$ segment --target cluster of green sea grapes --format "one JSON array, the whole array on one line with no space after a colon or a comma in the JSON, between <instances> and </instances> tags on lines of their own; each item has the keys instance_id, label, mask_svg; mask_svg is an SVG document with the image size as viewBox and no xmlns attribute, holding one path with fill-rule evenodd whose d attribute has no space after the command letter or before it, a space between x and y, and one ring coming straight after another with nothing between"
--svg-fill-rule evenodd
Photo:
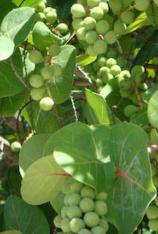
<instances>
[{"instance_id":1,"label":"cluster of green sea grapes","mask_svg":"<svg viewBox=\"0 0 158 234\"><path fill-rule=\"evenodd\" d=\"M40 21L41 21L54 26L54 22L55 23L57 22L57 18L58 18L56 9L51 7L46 7L45 1L43 0L41 0L36 7L37 16L37 20ZM63 35L67 34L69 30L68 25L64 23L60 23L55 26L55 31L60 34Z\"/></svg>"},{"instance_id":2,"label":"cluster of green sea grapes","mask_svg":"<svg viewBox=\"0 0 158 234\"><path fill-rule=\"evenodd\" d=\"M117 38L115 34L111 29L111 17L107 14L109 10L109 7L107 2L101 2L101 0L78 0L78 3L74 4L71 8L72 18L73 16L73 22L72 24L77 36L78 40L83 42L86 46L86 53L90 55L97 55L104 54L107 50L107 44L113 44L116 42Z\"/></svg>"},{"instance_id":3,"label":"cluster of green sea grapes","mask_svg":"<svg viewBox=\"0 0 158 234\"><path fill-rule=\"evenodd\" d=\"M52 44L54 45L50 46L47 52L47 55L44 57L40 51L36 50L32 50L29 55L29 57L30 61L37 65L40 64L40 69L35 70L35 73L31 74L29 78L29 82L32 88L31 91L31 95L32 99L36 101L40 101L40 108L44 111L48 111L52 109L54 105L54 102L49 91L49 86L53 80L57 78L59 79L62 75L62 69L59 64L54 63L53 58L55 56L59 54L60 52L60 46L56 44Z\"/></svg>"},{"instance_id":4,"label":"cluster of green sea grapes","mask_svg":"<svg viewBox=\"0 0 158 234\"><path fill-rule=\"evenodd\" d=\"M108 224L105 216L107 213L107 205L106 203L107 195L105 192L97 193L90 187L82 184L78 182L74 182L67 190L62 192L65 193L64 200L64 206L61 210L60 214L54 218L54 222L55 226L63 231L56 232L59 234L106 234L108 230Z\"/></svg>"}]
</instances>

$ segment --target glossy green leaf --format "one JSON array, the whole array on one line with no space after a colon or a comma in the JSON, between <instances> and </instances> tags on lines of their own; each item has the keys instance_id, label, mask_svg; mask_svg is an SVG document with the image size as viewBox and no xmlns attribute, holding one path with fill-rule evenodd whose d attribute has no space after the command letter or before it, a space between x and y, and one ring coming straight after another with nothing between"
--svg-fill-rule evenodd
<instances>
[{"instance_id":1,"label":"glossy green leaf","mask_svg":"<svg viewBox=\"0 0 158 234\"><path fill-rule=\"evenodd\" d=\"M86 89L87 109L88 107L89 111L89 116L87 116L90 121L89 123L92 124L103 124L108 125L112 123L112 113L109 107L104 98L100 95L91 91L91 90Z\"/></svg>"},{"instance_id":2,"label":"glossy green leaf","mask_svg":"<svg viewBox=\"0 0 158 234\"><path fill-rule=\"evenodd\" d=\"M149 121L153 127L158 128L158 91L156 91L152 96L149 101L148 104L148 117Z\"/></svg>"},{"instance_id":3,"label":"glossy green leaf","mask_svg":"<svg viewBox=\"0 0 158 234\"><path fill-rule=\"evenodd\" d=\"M0 36L0 61L8 59L13 53L14 51L14 42L12 40L5 36Z\"/></svg>"},{"instance_id":4,"label":"glossy green leaf","mask_svg":"<svg viewBox=\"0 0 158 234\"><path fill-rule=\"evenodd\" d=\"M34 26L32 34L33 42L36 47L41 50L45 50L46 48L47 47L53 44L54 43L58 43L60 42L60 38L51 32L51 31L45 23L39 21L37 22L36 22L35 26Z\"/></svg>"},{"instance_id":5,"label":"glossy green leaf","mask_svg":"<svg viewBox=\"0 0 158 234\"><path fill-rule=\"evenodd\" d=\"M144 45L141 49L136 57L133 65L143 65L151 59L157 55L158 51L158 30L155 30L155 31Z\"/></svg>"},{"instance_id":6,"label":"glossy green leaf","mask_svg":"<svg viewBox=\"0 0 158 234\"><path fill-rule=\"evenodd\" d=\"M156 3L155 5L154 1L151 5L151 7L149 7L146 11L147 16L149 20L151 23L152 24L156 27L158 27L158 7Z\"/></svg>"},{"instance_id":7,"label":"glossy green leaf","mask_svg":"<svg viewBox=\"0 0 158 234\"><path fill-rule=\"evenodd\" d=\"M0 25L3 19L8 13L8 12L12 10L15 6L12 2L12 0L7 0L7 4L6 5L6 0L1 0L0 3Z\"/></svg>"},{"instance_id":8,"label":"glossy green leaf","mask_svg":"<svg viewBox=\"0 0 158 234\"><path fill-rule=\"evenodd\" d=\"M86 54L82 55L79 55L76 59L77 64L84 67L85 66L86 66L94 62L95 61L97 57L95 56L84 55Z\"/></svg>"},{"instance_id":9,"label":"glossy green leaf","mask_svg":"<svg viewBox=\"0 0 158 234\"><path fill-rule=\"evenodd\" d=\"M63 170L53 159L52 155L40 159L36 161L27 169L24 177L22 182L21 193L23 198L26 202L31 204L34 205L38 205L53 200L57 196L66 180L67 176L65 176L65 172Z\"/></svg>"},{"instance_id":10,"label":"glossy green leaf","mask_svg":"<svg viewBox=\"0 0 158 234\"><path fill-rule=\"evenodd\" d=\"M75 60L76 52L75 47L74 47L70 45L65 45L67 46L63 46L59 55L54 58L54 63L59 64L63 71L61 77L54 78L54 79L51 83L50 90L52 94L53 99L56 104L58 104L62 103L68 99L72 88L73 79L73 75L75 67Z\"/></svg>"},{"instance_id":11,"label":"glossy green leaf","mask_svg":"<svg viewBox=\"0 0 158 234\"><path fill-rule=\"evenodd\" d=\"M121 123L114 126L111 130L112 134L109 147L111 160L115 163L116 167L117 177L110 192L108 199L108 211L109 209L108 217L112 223L116 226L120 234L131 234L142 219L146 208L155 196L155 189L152 182L152 178L151 174L150 163L147 151L148 139L146 133L141 128L133 124Z\"/></svg>"},{"instance_id":12,"label":"glossy green leaf","mask_svg":"<svg viewBox=\"0 0 158 234\"><path fill-rule=\"evenodd\" d=\"M5 97L12 96L17 94L23 91L23 85L18 79L16 76L16 75L11 66L6 62L0 62L0 98Z\"/></svg>"},{"instance_id":13,"label":"glossy green leaf","mask_svg":"<svg viewBox=\"0 0 158 234\"><path fill-rule=\"evenodd\" d=\"M13 3L17 6L21 5L22 6L26 6L33 7L37 5L41 0L24 0L26 1L20 0L12 0Z\"/></svg>"},{"instance_id":14,"label":"glossy green leaf","mask_svg":"<svg viewBox=\"0 0 158 234\"><path fill-rule=\"evenodd\" d=\"M38 207L32 206L24 202L23 200L16 196L9 196L6 201L4 211L4 222L5 228L6 230L11 229L16 229L20 230L23 234L28 234L32 233L37 234L42 233L49 234L49 226L47 221L44 215L40 209Z\"/></svg>"},{"instance_id":15,"label":"glossy green leaf","mask_svg":"<svg viewBox=\"0 0 158 234\"><path fill-rule=\"evenodd\" d=\"M7 36L14 41L15 44L17 45L24 41L32 29L34 25L35 21L35 12L33 8L27 7L22 7L13 10L6 15L2 22L1 27L1 32L5 35Z\"/></svg>"},{"instance_id":16,"label":"glossy green leaf","mask_svg":"<svg viewBox=\"0 0 158 234\"><path fill-rule=\"evenodd\" d=\"M24 173L29 166L37 160L43 157L44 156L43 153L44 146L51 134L40 134L38 135L32 136L31 138L24 143L20 152L19 162L20 170L21 174L24 175Z\"/></svg>"},{"instance_id":17,"label":"glossy green leaf","mask_svg":"<svg viewBox=\"0 0 158 234\"><path fill-rule=\"evenodd\" d=\"M145 12L142 13L137 17L135 21L130 24L127 29L127 33L130 33L135 31L147 25L150 25L150 21L149 21L147 16Z\"/></svg>"}]
</instances>

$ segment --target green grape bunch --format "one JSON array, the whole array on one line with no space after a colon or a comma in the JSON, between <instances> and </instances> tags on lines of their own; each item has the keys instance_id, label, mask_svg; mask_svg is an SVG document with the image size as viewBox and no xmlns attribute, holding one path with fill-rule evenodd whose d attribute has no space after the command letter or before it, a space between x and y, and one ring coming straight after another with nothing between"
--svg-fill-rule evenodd
<instances>
[{"instance_id":1,"label":"green grape bunch","mask_svg":"<svg viewBox=\"0 0 158 234\"><path fill-rule=\"evenodd\" d=\"M71 184L68 189L63 189L64 197L64 205L61 210L60 214L57 215L54 220L54 223L59 232L56 233L77 234L103 234L107 233L108 229L108 223L106 217L108 210L106 202L107 196L105 192L96 193L95 190L88 186L82 184L76 181Z\"/></svg>"},{"instance_id":2,"label":"green grape bunch","mask_svg":"<svg viewBox=\"0 0 158 234\"><path fill-rule=\"evenodd\" d=\"M36 65L40 66L40 69L39 69L32 74L31 74L29 78L29 82L31 87L31 91L30 94L33 100L35 101L39 101L39 103L41 110L45 111L49 111L53 108L54 104L53 98L51 96L50 88L51 82L54 82L55 80L59 80L63 73L62 69L59 64L54 63L54 62L53 58L59 54L61 49L59 45L57 44L52 44L48 49L46 56L43 56L41 52L37 50L32 50L29 54L29 60Z\"/></svg>"}]
</instances>

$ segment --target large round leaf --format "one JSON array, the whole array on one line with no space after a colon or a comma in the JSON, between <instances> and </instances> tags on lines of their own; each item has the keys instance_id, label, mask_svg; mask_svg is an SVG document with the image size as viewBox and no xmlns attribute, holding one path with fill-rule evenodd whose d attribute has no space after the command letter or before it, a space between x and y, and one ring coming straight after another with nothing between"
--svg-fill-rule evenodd
<instances>
[{"instance_id":1,"label":"large round leaf","mask_svg":"<svg viewBox=\"0 0 158 234\"><path fill-rule=\"evenodd\" d=\"M148 108L148 117L149 121L153 127L158 128L158 91L156 91L152 96L150 100L149 99Z\"/></svg>"},{"instance_id":2,"label":"large round leaf","mask_svg":"<svg viewBox=\"0 0 158 234\"><path fill-rule=\"evenodd\" d=\"M10 196L6 201L4 211L4 221L5 229L9 230L19 230L24 234L28 234L32 233L37 234L41 233L48 234L50 233L48 223L44 215L40 209L38 207L32 206L24 202L23 200L16 196Z\"/></svg>"},{"instance_id":3,"label":"large round leaf","mask_svg":"<svg viewBox=\"0 0 158 234\"><path fill-rule=\"evenodd\" d=\"M0 36L0 61L8 59L13 53L14 49L14 42L9 38L5 36Z\"/></svg>"}]
</instances>

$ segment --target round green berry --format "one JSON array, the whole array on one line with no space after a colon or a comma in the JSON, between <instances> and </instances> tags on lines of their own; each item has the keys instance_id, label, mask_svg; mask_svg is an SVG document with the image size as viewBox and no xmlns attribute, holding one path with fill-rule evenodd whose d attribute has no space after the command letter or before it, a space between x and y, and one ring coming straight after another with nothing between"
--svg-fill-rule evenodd
<instances>
[{"instance_id":1,"label":"round green berry","mask_svg":"<svg viewBox=\"0 0 158 234\"><path fill-rule=\"evenodd\" d=\"M154 231L158 231L158 219L152 219L154 220L149 220L149 221L148 225L151 230Z\"/></svg>"},{"instance_id":2,"label":"round green berry","mask_svg":"<svg viewBox=\"0 0 158 234\"><path fill-rule=\"evenodd\" d=\"M100 219L99 218L98 214L97 214L94 212L89 212L84 215L84 220L85 224L89 227L93 227L97 225L98 225Z\"/></svg>"},{"instance_id":3,"label":"round green berry","mask_svg":"<svg viewBox=\"0 0 158 234\"><path fill-rule=\"evenodd\" d=\"M35 6L35 10L38 12L40 12L44 11L45 7L46 7L45 2L46 1L42 0Z\"/></svg>"},{"instance_id":4,"label":"round green berry","mask_svg":"<svg viewBox=\"0 0 158 234\"><path fill-rule=\"evenodd\" d=\"M44 111L49 111L53 108L54 104L54 102L52 98L48 97L45 97L41 99L40 102L40 109Z\"/></svg>"},{"instance_id":5,"label":"round green berry","mask_svg":"<svg viewBox=\"0 0 158 234\"><path fill-rule=\"evenodd\" d=\"M69 208L68 206L67 213L68 218L72 219L73 218L80 218L82 215L81 209L77 206L70 206Z\"/></svg>"},{"instance_id":6,"label":"round green berry","mask_svg":"<svg viewBox=\"0 0 158 234\"><path fill-rule=\"evenodd\" d=\"M51 10L45 13L45 16L48 23L52 24L56 22L57 18L57 14L56 9L52 8L51 9Z\"/></svg>"},{"instance_id":7,"label":"round green berry","mask_svg":"<svg viewBox=\"0 0 158 234\"><path fill-rule=\"evenodd\" d=\"M92 232L87 229L81 229L78 234L92 234L90 233Z\"/></svg>"},{"instance_id":8,"label":"round green berry","mask_svg":"<svg viewBox=\"0 0 158 234\"><path fill-rule=\"evenodd\" d=\"M106 201L107 200L107 196L108 196L106 192L101 192L96 195L96 200Z\"/></svg>"},{"instance_id":9,"label":"round green berry","mask_svg":"<svg viewBox=\"0 0 158 234\"><path fill-rule=\"evenodd\" d=\"M43 88L33 88L30 93L31 96L33 100L38 101L43 98L45 93L45 89Z\"/></svg>"},{"instance_id":10,"label":"round green berry","mask_svg":"<svg viewBox=\"0 0 158 234\"><path fill-rule=\"evenodd\" d=\"M54 224L57 228L61 228L61 223L62 219L61 216L57 215L54 219Z\"/></svg>"},{"instance_id":11,"label":"round green berry","mask_svg":"<svg viewBox=\"0 0 158 234\"><path fill-rule=\"evenodd\" d=\"M86 197L94 199L95 197L95 190L90 187L86 186L84 186L81 190L81 195L82 197Z\"/></svg>"},{"instance_id":12,"label":"round green berry","mask_svg":"<svg viewBox=\"0 0 158 234\"><path fill-rule=\"evenodd\" d=\"M29 80L30 85L34 88L39 88L43 86L44 85L44 81L42 77L43 76L41 76L37 74L33 74L33 76L32 74Z\"/></svg>"},{"instance_id":13,"label":"round green berry","mask_svg":"<svg viewBox=\"0 0 158 234\"><path fill-rule=\"evenodd\" d=\"M61 77L62 75L62 69L60 65L55 63L54 63L50 66L53 72L53 75L56 77Z\"/></svg>"},{"instance_id":14,"label":"round green berry","mask_svg":"<svg viewBox=\"0 0 158 234\"><path fill-rule=\"evenodd\" d=\"M91 232L93 233L91 234L105 234L105 231L103 227L101 226L95 226L97 227L92 228Z\"/></svg>"},{"instance_id":15,"label":"round green berry","mask_svg":"<svg viewBox=\"0 0 158 234\"><path fill-rule=\"evenodd\" d=\"M108 31L105 35L104 37L107 43L111 45L112 44L113 44L117 41L117 37L115 32L113 31Z\"/></svg>"},{"instance_id":16,"label":"round green berry","mask_svg":"<svg viewBox=\"0 0 158 234\"><path fill-rule=\"evenodd\" d=\"M69 30L68 25L64 23L61 23L56 26L56 30L58 31L63 35L67 34Z\"/></svg>"},{"instance_id":17,"label":"round green berry","mask_svg":"<svg viewBox=\"0 0 158 234\"><path fill-rule=\"evenodd\" d=\"M70 232L71 231L70 228L70 222L68 218L64 218L61 222L61 228L63 232Z\"/></svg>"},{"instance_id":18,"label":"round green berry","mask_svg":"<svg viewBox=\"0 0 158 234\"><path fill-rule=\"evenodd\" d=\"M72 25L75 31L76 31L84 25L84 21L83 20L79 18L75 18L72 23Z\"/></svg>"},{"instance_id":19,"label":"round green berry","mask_svg":"<svg viewBox=\"0 0 158 234\"><path fill-rule=\"evenodd\" d=\"M29 55L29 58L32 63L37 64L42 63L44 60L42 55L41 52L40 52L37 50L32 50Z\"/></svg>"},{"instance_id":20,"label":"round green berry","mask_svg":"<svg viewBox=\"0 0 158 234\"><path fill-rule=\"evenodd\" d=\"M139 109L137 106L133 105L127 105L124 109L124 113L126 117L130 118L131 117L140 110Z\"/></svg>"},{"instance_id":21,"label":"round green berry","mask_svg":"<svg viewBox=\"0 0 158 234\"><path fill-rule=\"evenodd\" d=\"M149 8L150 4L150 1L148 0L135 0L135 9L137 9L139 11L145 11Z\"/></svg>"},{"instance_id":22,"label":"round green berry","mask_svg":"<svg viewBox=\"0 0 158 234\"><path fill-rule=\"evenodd\" d=\"M97 40L98 36L96 32L97 31L88 31L85 36L86 42L89 44L95 44L93 43Z\"/></svg>"},{"instance_id":23,"label":"round green berry","mask_svg":"<svg viewBox=\"0 0 158 234\"><path fill-rule=\"evenodd\" d=\"M54 70L50 67L52 66L45 66L47 67L43 67L41 70L41 76L42 76L44 80L50 80L54 74L53 71Z\"/></svg>"},{"instance_id":24,"label":"round green berry","mask_svg":"<svg viewBox=\"0 0 158 234\"><path fill-rule=\"evenodd\" d=\"M121 35L125 33L127 28L126 24L124 23L119 19L120 20L117 20L114 24L114 33L120 35Z\"/></svg>"},{"instance_id":25,"label":"round green berry","mask_svg":"<svg viewBox=\"0 0 158 234\"><path fill-rule=\"evenodd\" d=\"M149 208L148 208L146 213L149 220L150 219L154 219L158 218L158 207L156 206L149 206Z\"/></svg>"},{"instance_id":26,"label":"round green berry","mask_svg":"<svg viewBox=\"0 0 158 234\"><path fill-rule=\"evenodd\" d=\"M83 22L83 24L86 30L90 30L95 29L96 25L96 20L94 18L90 17L86 17Z\"/></svg>"},{"instance_id":27,"label":"round green berry","mask_svg":"<svg viewBox=\"0 0 158 234\"><path fill-rule=\"evenodd\" d=\"M111 66L111 70L110 68L112 75L116 75L120 74L121 70L120 66L116 65L112 65L114 66Z\"/></svg>"},{"instance_id":28,"label":"round green berry","mask_svg":"<svg viewBox=\"0 0 158 234\"><path fill-rule=\"evenodd\" d=\"M90 16L96 20L99 20L103 18L104 14L104 10L100 7L95 7L91 9L90 12Z\"/></svg>"},{"instance_id":29,"label":"round green berry","mask_svg":"<svg viewBox=\"0 0 158 234\"><path fill-rule=\"evenodd\" d=\"M126 11L121 14L121 19L123 23L127 24L131 24L134 20L135 14L131 11Z\"/></svg>"},{"instance_id":30,"label":"round green berry","mask_svg":"<svg viewBox=\"0 0 158 234\"><path fill-rule=\"evenodd\" d=\"M82 7L84 6L78 3L74 4L73 4L71 8L71 12L74 18L78 18L85 17L86 13L86 11L84 7Z\"/></svg>"},{"instance_id":31,"label":"round green berry","mask_svg":"<svg viewBox=\"0 0 158 234\"><path fill-rule=\"evenodd\" d=\"M79 218L73 218L70 222L70 228L73 233L77 233L85 227L85 224L83 220Z\"/></svg>"},{"instance_id":32,"label":"round green berry","mask_svg":"<svg viewBox=\"0 0 158 234\"><path fill-rule=\"evenodd\" d=\"M37 21L42 21L43 23L46 19L45 14L41 12L38 12L36 17L37 19Z\"/></svg>"},{"instance_id":33,"label":"round green berry","mask_svg":"<svg viewBox=\"0 0 158 234\"><path fill-rule=\"evenodd\" d=\"M66 218L67 216L68 207L63 207L61 210L61 216L62 218ZM64 199L64 201L65 201L65 200Z\"/></svg>"},{"instance_id":34,"label":"round green berry","mask_svg":"<svg viewBox=\"0 0 158 234\"><path fill-rule=\"evenodd\" d=\"M104 216L107 212L108 208L107 210L107 206L105 202L103 201L96 201L95 204L95 212L100 216Z\"/></svg>"},{"instance_id":35,"label":"round green berry","mask_svg":"<svg viewBox=\"0 0 158 234\"><path fill-rule=\"evenodd\" d=\"M112 66L117 64L117 62L114 58L110 58L108 59L107 59L106 63L109 68L113 67Z\"/></svg>"},{"instance_id":36,"label":"round green berry","mask_svg":"<svg viewBox=\"0 0 158 234\"><path fill-rule=\"evenodd\" d=\"M98 5L100 2L100 0L87 0L87 5L91 8L98 6Z\"/></svg>"},{"instance_id":37,"label":"round green berry","mask_svg":"<svg viewBox=\"0 0 158 234\"><path fill-rule=\"evenodd\" d=\"M77 30L76 35L79 40L83 40L84 42L86 35L86 31L85 27L82 27Z\"/></svg>"},{"instance_id":38,"label":"round green berry","mask_svg":"<svg viewBox=\"0 0 158 234\"><path fill-rule=\"evenodd\" d=\"M102 67L106 65L106 58L105 57L102 57L98 58L98 59L97 63L99 67Z\"/></svg>"},{"instance_id":39,"label":"round green berry","mask_svg":"<svg viewBox=\"0 0 158 234\"><path fill-rule=\"evenodd\" d=\"M96 43L95 41L93 48L95 52L97 55L102 54L104 54L107 50L107 45L105 41L103 40L98 39L97 41L96 39Z\"/></svg>"},{"instance_id":40,"label":"round green berry","mask_svg":"<svg viewBox=\"0 0 158 234\"><path fill-rule=\"evenodd\" d=\"M109 11L109 7L107 3L108 2L100 2L99 5L99 7L103 9L104 10L104 14L105 14Z\"/></svg>"},{"instance_id":41,"label":"round green berry","mask_svg":"<svg viewBox=\"0 0 158 234\"><path fill-rule=\"evenodd\" d=\"M87 54L91 56L96 56L96 54L94 50L92 45L90 45L87 47L86 54Z\"/></svg>"},{"instance_id":42,"label":"round green berry","mask_svg":"<svg viewBox=\"0 0 158 234\"><path fill-rule=\"evenodd\" d=\"M12 151L16 153L18 153L20 151L21 147L22 147L20 142L16 141L15 141L11 143L11 147L10 145Z\"/></svg>"},{"instance_id":43,"label":"round green berry","mask_svg":"<svg viewBox=\"0 0 158 234\"><path fill-rule=\"evenodd\" d=\"M100 219L99 226L102 226L103 227L105 232L107 232L109 227L108 224L108 223L105 217L103 217Z\"/></svg>"},{"instance_id":44,"label":"round green berry","mask_svg":"<svg viewBox=\"0 0 158 234\"><path fill-rule=\"evenodd\" d=\"M82 212L86 213L87 212L93 211L94 209L94 203L92 199L88 198L83 198L80 202L80 207L82 211Z\"/></svg>"},{"instance_id":45,"label":"round green berry","mask_svg":"<svg viewBox=\"0 0 158 234\"><path fill-rule=\"evenodd\" d=\"M145 72L145 68L144 67L140 65L137 65L133 67L131 71L131 75L135 77L136 76L140 76Z\"/></svg>"},{"instance_id":46,"label":"round green berry","mask_svg":"<svg viewBox=\"0 0 158 234\"><path fill-rule=\"evenodd\" d=\"M72 193L70 194L69 194L67 202L69 203L67 204L71 206L75 205L79 205L81 198L79 194L77 193Z\"/></svg>"},{"instance_id":47,"label":"round green berry","mask_svg":"<svg viewBox=\"0 0 158 234\"><path fill-rule=\"evenodd\" d=\"M106 33L109 29L110 27L109 23L105 20L101 20L97 22L96 25L96 29L97 33L102 34L102 35Z\"/></svg>"}]
</instances>

